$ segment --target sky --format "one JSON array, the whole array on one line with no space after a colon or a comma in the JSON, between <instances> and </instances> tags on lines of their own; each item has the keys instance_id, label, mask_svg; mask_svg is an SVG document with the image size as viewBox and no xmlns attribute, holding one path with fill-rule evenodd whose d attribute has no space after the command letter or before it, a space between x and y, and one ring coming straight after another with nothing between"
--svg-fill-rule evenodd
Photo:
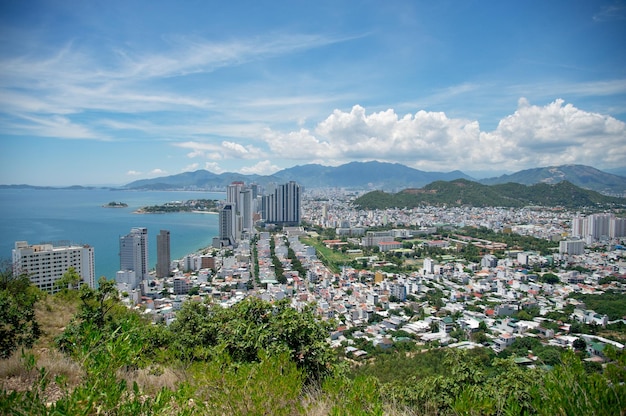
<instances>
[{"instance_id":1,"label":"sky","mask_svg":"<svg viewBox=\"0 0 626 416\"><path fill-rule=\"evenodd\" d=\"M449 172L457 169L478 178L531 168L579 163L606 170L626 169L626 1L553 0L505 1L474 0L312 1L107 0L79 1L0 0L0 184L65 185L122 185L137 180L205 169L214 173L233 172L267 175L292 166L314 163L335 166L354 161L394 162L425 171Z\"/></svg>"}]
</instances>

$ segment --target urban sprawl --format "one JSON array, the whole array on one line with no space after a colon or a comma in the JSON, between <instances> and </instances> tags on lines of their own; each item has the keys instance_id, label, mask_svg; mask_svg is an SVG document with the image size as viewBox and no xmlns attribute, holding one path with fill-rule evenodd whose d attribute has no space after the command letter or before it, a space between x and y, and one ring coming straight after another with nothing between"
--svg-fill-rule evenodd
<instances>
[{"instance_id":1,"label":"urban sprawl","mask_svg":"<svg viewBox=\"0 0 626 416\"><path fill-rule=\"evenodd\" d=\"M612 290L624 293L626 220L611 213L579 213L556 208L528 207L522 209L424 206L412 209L360 210L351 203L359 193L342 190L306 190L291 181L262 196L258 186L235 182L227 188L226 200L219 203L219 236L214 237L213 246L175 261L170 260L169 231L161 229L157 237L157 269L148 271L148 229L136 227L120 239L120 270L115 277L118 289L128 307L139 309L155 322L171 323L184 302L210 301L227 307L253 295L269 302L289 298L294 309L313 304L320 316L337 324L327 339L354 359L367 357L372 348L387 349L398 343L464 348L485 347L501 352L522 336L538 338L544 343L570 349L583 339L591 360L602 361L605 345L623 350L624 344L592 334L575 334L569 329L578 323L604 327L625 319L624 315L613 319L588 308L570 294L599 294ZM87 284L94 287L94 246L31 245L22 241L14 243L13 269L29 274L34 285L51 292L59 290L55 284L72 266ZM462 232L477 228L501 235L524 235L551 242L549 252L533 251ZM482 338L471 335L486 329ZM533 357L525 358L532 366Z\"/></svg>"}]
</instances>

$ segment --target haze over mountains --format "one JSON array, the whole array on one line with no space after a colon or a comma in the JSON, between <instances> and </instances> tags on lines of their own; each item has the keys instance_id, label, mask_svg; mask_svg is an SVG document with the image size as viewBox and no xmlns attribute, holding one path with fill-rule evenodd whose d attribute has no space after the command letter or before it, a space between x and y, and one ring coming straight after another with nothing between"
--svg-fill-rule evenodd
<instances>
[{"instance_id":1,"label":"haze over mountains","mask_svg":"<svg viewBox=\"0 0 626 416\"><path fill-rule=\"evenodd\" d=\"M523 170L509 175L477 180L458 170L447 172L427 172L411 168L401 164L372 161L370 162L353 162L335 167L316 164L301 165L279 171L272 175L245 175L237 173L227 173L217 174L202 170L157 178L140 180L129 183L123 188L130 189L148 189L159 190L189 188L222 189L234 181L242 181L266 186L272 183L282 183L293 180L307 188L338 187L352 189L363 189L397 191L408 188L420 188L436 181L451 181L455 179L466 179L488 185L502 184L510 182L528 185L540 183L554 184L565 180L579 187L613 195L623 195L626 191L626 177L610 174L588 166L580 165L564 165Z\"/></svg>"}]
</instances>

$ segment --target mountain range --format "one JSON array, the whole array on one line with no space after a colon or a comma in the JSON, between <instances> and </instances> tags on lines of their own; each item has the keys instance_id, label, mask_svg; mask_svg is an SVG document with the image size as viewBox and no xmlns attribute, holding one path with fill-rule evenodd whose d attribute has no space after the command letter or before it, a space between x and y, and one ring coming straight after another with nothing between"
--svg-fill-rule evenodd
<instances>
[{"instance_id":1,"label":"mountain range","mask_svg":"<svg viewBox=\"0 0 626 416\"><path fill-rule=\"evenodd\" d=\"M545 167L524 170L511 174L477 181L459 170L448 172L427 172L411 168L401 164L372 161L370 162L353 162L335 167L313 164L301 165L282 170L271 175L245 175L237 173L226 173L216 174L205 170L201 170L151 179L138 180L125 185L125 189L163 190L178 189L201 189L222 190L233 181L242 181L248 183L256 183L263 186L294 181L307 188L341 188L367 190L383 190L391 192L409 188L421 188L435 181L451 181L457 179L466 179L486 185L502 184L511 182L526 185L541 184L555 184L563 181L567 181L579 187L596 191L608 195L626 195L626 177L610 174L588 166L580 165L568 165Z\"/></svg>"}]
</instances>

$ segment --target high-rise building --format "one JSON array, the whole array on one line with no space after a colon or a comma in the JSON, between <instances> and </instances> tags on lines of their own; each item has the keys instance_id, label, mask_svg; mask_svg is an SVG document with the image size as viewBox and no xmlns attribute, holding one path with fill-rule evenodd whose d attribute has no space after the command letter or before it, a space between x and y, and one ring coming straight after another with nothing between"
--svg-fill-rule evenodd
<instances>
[{"instance_id":1,"label":"high-rise building","mask_svg":"<svg viewBox=\"0 0 626 416\"><path fill-rule=\"evenodd\" d=\"M301 188L296 182L290 181L289 183L278 185L275 189L273 193L264 197L263 205L265 218L266 222L271 223L285 225L299 225L301 216L300 209L300 198Z\"/></svg>"},{"instance_id":2,"label":"high-rise building","mask_svg":"<svg viewBox=\"0 0 626 416\"><path fill-rule=\"evenodd\" d=\"M613 214L603 213L589 215L585 217L581 216L577 216L572 219L572 229L571 233L573 237L583 239L587 242L590 243L611 238L618 238L626 236L626 218L617 217Z\"/></svg>"},{"instance_id":3,"label":"high-rise building","mask_svg":"<svg viewBox=\"0 0 626 416\"><path fill-rule=\"evenodd\" d=\"M124 236L120 237L120 270L131 270L135 272L138 282L149 278L148 271L148 233L147 228L141 227L136 227L131 229L130 233Z\"/></svg>"},{"instance_id":4,"label":"high-rise building","mask_svg":"<svg viewBox=\"0 0 626 416\"><path fill-rule=\"evenodd\" d=\"M236 181L228 185L227 188L226 203L237 204L239 200L239 195L240 191L244 189L245 184L241 181Z\"/></svg>"},{"instance_id":5,"label":"high-rise building","mask_svg":"<svg viewBox=\"0 0 626 416\"><path fill-rule=\"evenodd\" d=\"M17 241L12 252L13 271L15 275L24 273L28 275L32 283L40 289L53 294L59 290L56 286L56 281L62 278L69 268L74 268L84 283L95 289L95 262L94 248L88 245L74 245L68 244L56 245L50 244L30 245L25 241Z\"/></svg>"},{"instance_id":6,"label":"high-rise building","mask_svg":"<svg viewBox=\"0 0 626 416\"><path fill-rule=\"evenodd\" d=\"M236 240L234 235L236 219L234 204L226 203L219 211L219 241L221 246L234 245Z\"/></svg>"},{"instance_id":7,"label":"high-rise building","mask_svg":"<svg viewBox=\"0 0 626 416\"><path fill-rule=\"evenodd\" d=\"M254 206L253 193L251 189L242 189L239 195L238 212L241 219L241 231L251 232L253 228L253 220Z\"/></svg>"},{"instance_id":8,"label":"high-rise building","mask_svg":"<svg viewBox=\"0 0 626 416\"><path fill-rule=\"evenodd\" d=\"M156 275L159 278L169 277L170 272L171 257L170 252L170 231L166 230L160 230L160 232L157 236L157 252Z\"/></svg>"},{"instance_id":9,"label":"high-rise building","mask_svg":"<svg viewBox=\"0 0 626 416\"><path fill-rule=\"evenodd\" d=\"M559 242L559 253L564 254L575 255L579 255L584 254L585 242L582 240L564 240Z\"/></svg>"}]
</instances>

